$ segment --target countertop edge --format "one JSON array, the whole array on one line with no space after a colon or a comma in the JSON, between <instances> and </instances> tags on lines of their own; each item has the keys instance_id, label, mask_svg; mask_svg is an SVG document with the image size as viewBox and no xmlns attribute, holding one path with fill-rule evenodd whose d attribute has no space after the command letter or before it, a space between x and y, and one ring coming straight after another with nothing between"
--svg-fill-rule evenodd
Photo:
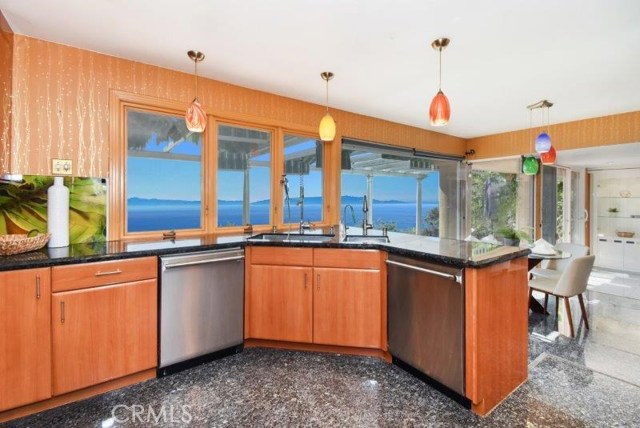
<instances>
[{"instance_id":1,"label":"countertop edge","mask_svg":"<svg viewBox=\"0 0 640 428\"><path fill-rule=\"evenodd\" d=\"M158 257L168 255L251 246L318 248L357 249L372 249L384 251L391 255L405 256L458 268L482 268L526 256L531 252L527 249L522 249L500 254L480 260L463 259L380 243L370 242L347 243L343 242L263 242L247 241L245 237L238 237L237 241L158 249L115 251L109 254L95 254L49 258L46 249L20 255L0 257L0 272L26 269L39 268L127 259L153 256ZM47 259L33 259L38 254ZM21 255L25 259L20 259Z\"/></svg>"}]
</instances>

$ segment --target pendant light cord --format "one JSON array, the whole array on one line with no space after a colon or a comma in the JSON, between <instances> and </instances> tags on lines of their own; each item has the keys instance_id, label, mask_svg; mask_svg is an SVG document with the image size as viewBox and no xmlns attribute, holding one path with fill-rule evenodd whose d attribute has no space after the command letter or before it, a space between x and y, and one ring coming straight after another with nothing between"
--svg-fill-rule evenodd
<instances>
[{"instance_id":1,"label":"pendant light cord","mask_svg":"<svg viewBox=\"0 0 640 428\"><path fill-rule=\"evenodd\" d=\"M326 79L326 111L328 114L328 91L329 79Z\"/></svg>"},{"instance_id":2,"label":"pendant light cord","mask_svg":"<svg viewBox=\"0 0 640 428\"><path fill-rule=\"evenodd\" d=\"M194 59L195 65L195 94L196 100L198 97L198 58Z\"/></svg>"},{"instance_id":3,"label":"pendant light cord","mask_svg":"<svg viewBox=\"0 0 640 428\"><path fill-rule=\"evenodd\" d=\"M533 109L529 109L530 123L529 130L530 130L529 134L530 146L530 151L532 154L534 149L533 144L533 140L531 131L533 130L533 129L532 110Z\"/></svg>"},{"instance_id":4,"label":"pendant light cord","mask_svg":"<svg viewBox=\"0 0 640 428\"><path fill-rule=\"evenodd\" d=\"M440 47L439 50L439 91L441 91L441 86L442 68L442 47Z\"/></svg>"}]
</instances>

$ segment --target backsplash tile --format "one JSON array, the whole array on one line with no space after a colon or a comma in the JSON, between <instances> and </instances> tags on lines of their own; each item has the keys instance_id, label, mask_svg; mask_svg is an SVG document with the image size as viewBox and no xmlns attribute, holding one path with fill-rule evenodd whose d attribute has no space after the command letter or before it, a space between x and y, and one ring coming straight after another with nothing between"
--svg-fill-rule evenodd
<instances>
[{"instance_id":1,"label":"backsplash tile","mask_svg":"<svg viewBox=\"0 0 640 428\"><path fill-rule=\"evenodd\" d=\"M26 233L34 228L40 232L47 232L47 190L53 183L53 176L24 176L24 183L0 183L0 234L15 233ZM93 178L65 177L64 184L70 189L70 244L106 241L106 207L107 195L105 179Z\"/></svg>"}]
</instances>

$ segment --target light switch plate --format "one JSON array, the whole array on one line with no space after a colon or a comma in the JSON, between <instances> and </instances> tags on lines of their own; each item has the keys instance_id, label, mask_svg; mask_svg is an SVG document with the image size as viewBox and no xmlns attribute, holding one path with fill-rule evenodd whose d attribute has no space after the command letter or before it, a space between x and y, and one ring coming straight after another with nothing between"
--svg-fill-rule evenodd
<instances>
[{"instance_id":1,"label":"light switch plate","mask_svg":"<svg viewBox=\"0 0 640 428\"><path fill-rule=\"evenodd\" d=\"M72 164L73 166L72 160L68 159L57 159L53 158L52 161L52 175L72 175Z\"/></svg>"}]
</instances>

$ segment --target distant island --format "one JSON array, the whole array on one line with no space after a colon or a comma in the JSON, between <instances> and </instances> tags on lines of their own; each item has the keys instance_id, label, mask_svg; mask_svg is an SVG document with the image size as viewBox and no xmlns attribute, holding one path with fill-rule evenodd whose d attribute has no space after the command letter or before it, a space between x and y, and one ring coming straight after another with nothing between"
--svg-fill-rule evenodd
<instances>
[{"instance_id":1,"label":"distant island","mask_svg":"<svg viewBox=\"0 0 640 428\"><path fill-rule=\"evenodd\" d=\"M132 206L171 205L183 205L198 206L202 203L200 201L180 200L148 198L133 197L128 199L128 204ZM341 205L350 204L354 205L362 203L363 196L352 196L346 195L341 197ZM415 201L385 200L374 199L373 204L415 204ZM313 196L315 197L305 197L305 203L310 204L319 204L323 201L321 197ZM242 204L242 200L218 200L218 205L235 205ZM268 199L252 202L251 205L268 205L271 201ZM437 204L437 201L423 201L424 204ZM297 201L298 197L292 197L291 201Z\"/></svg>"}]
</instances>

